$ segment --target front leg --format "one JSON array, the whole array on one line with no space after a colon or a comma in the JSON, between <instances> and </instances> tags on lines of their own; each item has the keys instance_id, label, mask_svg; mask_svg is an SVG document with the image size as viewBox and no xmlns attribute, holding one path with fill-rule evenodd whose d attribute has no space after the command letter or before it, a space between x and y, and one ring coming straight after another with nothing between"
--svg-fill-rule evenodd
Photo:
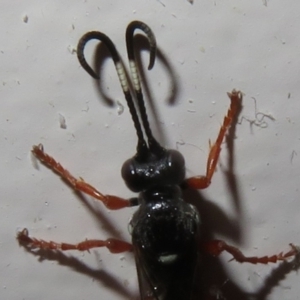
<instances>
[{"instance_id":1,"label":"front leg","mask_svg":"<svg viewBox=\"0 0 300 300\"><path fill-rule=\"evenodd\" d=\"M206 171L206 176L198 176L192 177L186 180L185 183L188 187L196 189L205 189L210 185L212 177L216 169L216 168L221 150L221 145L228 130L232 123L234 119L238 114L241 108L242 94L240 91L233 90L231 93L228 93L231 103L226 116L225 115L224 120L219 132L218 136L215 142L212 146L210 144L210 150L207 162Z\"/></svg>"},{"instance_id":2,"label":"front leg","mask_svg":"<svg viewBox=\"0 0 300 300\"><path fill-rule=\"evenodd\" d=\"M52 157L45 153L43 146L44 145L40 144L37 146L33 146L32 152L34 156L56 173L61 176L61 178L65 180L76 190L87 194L100 201L109 209L114 210L132 206L134 203L133 201L124 199L116 196L110 195L104 195L95 188L87 183L81 178L77 179L66 169Z\"/></svg>"}]
</instances>

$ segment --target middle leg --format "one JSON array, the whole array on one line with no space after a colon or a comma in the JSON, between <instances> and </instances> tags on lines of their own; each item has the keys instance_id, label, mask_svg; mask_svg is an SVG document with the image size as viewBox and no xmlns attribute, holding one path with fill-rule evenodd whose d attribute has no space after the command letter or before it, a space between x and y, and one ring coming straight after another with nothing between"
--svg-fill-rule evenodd
<instances>
[{"instance_id":1,"label":"middle leg","mask_svg":"<svg viewBox=\"0 0 300 300\"><path fill-rule=\"evenodd\" d=\"M112 253L120 253L130 251L132 251L132 245L126 242L117 239L111 238L104 240L86 240L77 244L62 243L58 243L53 241L47 241L29 236L28 230L25 227L22 231L18 232L17 236L18 242L31 250L35 250L36 249L65 251L69 250L88 251L93 248L105 247Z\"/></svg>"},{"instance_id":2,"label":"middle leg","mask_svg":"<svg viewBox=\"0 0 300 300\"><path fill-rule=\"evenodd\" d=\"M204 251L214 256L219 256L223 251L227 252L233 256L231 260L235 260L241 263L245 263L246 262L254 264L260 263L262 264L275 263L279 261L283 261L291 257L293 257L299 254L299 249L291 243L291 250L285 253L281 252L281 253L269 256L265 256L259 257L255 256L249 257L245 256L237 247L232 246L221 240L213 240L203 244Z\"/></svg>"}]
</instances>

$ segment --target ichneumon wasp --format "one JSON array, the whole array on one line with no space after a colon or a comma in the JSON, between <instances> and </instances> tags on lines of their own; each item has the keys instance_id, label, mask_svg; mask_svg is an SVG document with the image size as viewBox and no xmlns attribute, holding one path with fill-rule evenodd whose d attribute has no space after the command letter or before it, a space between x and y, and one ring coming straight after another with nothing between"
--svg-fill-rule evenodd
<instances>
[{"instance_id":1,"label":"ichneumon wasp","mask_svg":"<svg viewBox=\"0 0 300 300\"><path fill-rule=\"evenodd\" d=\"M228 94L230 101L230 105L216 140L211 146L208 156L205 175L185 179L185 162L181 153L175 150L168 150L161 146L152 133L146 112L134 50L134 34L137 29L143 31L149 41L150 53L149 70L154 66L156 51L156 40L152 31L144 22L134 21L128 25L126 32L126 41L131 77L132 92L124 67L115 46L109 37L102 32L92 31L85 34L78 43L77 54L81 66L95 79L100 79L87 62L84 55L85 46L91 40L98 40L106 46L114 62L136 132L138 141L135 155L123 164L121 174L128 188L133 192L138 193L137 197L125 199L112 195L105 195L81 179L76 178L58 162L44 151L43 145L33 146L32 152L35 157L64 179L76 190L91 196L100 201L109 209L113 210L134 206L139 206L130 223L132 243L111 238L104 240L86 240L77 244L59 243L30 237L26 228L19 232L17 236L19 242L30 250L42 249L63 251L70 250L86 251L93 248L106 247L111 253L119 253L127 251L133 251L135 258L141 299L172 300L191 299L197 266L201 258L201 252L206 251L216 256L225 251L232 255L232 259L239 262L260 263L265 264L284 260L297 254L298 250L292 244L290 251L271 256L259 257L246 257L236 248L220 240L205 242L201 241L201 225L199 213L194 206L184 201L182 194L183 188L202 189L207 188L210 184L217 165L223 140L239 108L242 98L242 93L235 90Z\"/></svg>"}]
</instances>

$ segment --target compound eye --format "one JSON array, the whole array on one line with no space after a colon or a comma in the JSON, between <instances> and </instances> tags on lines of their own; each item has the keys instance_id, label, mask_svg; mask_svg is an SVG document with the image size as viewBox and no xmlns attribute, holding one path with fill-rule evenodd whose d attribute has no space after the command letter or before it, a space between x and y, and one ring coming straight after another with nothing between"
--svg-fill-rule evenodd
<instances>
[{"instance_id":1,"label":"compound eye","mask_svg":"<svg viewBox=\"0 0 300 300\"><path fill-rule=\"evenodd\" d=\"M175 150L168 150L168 180L169 178L171 184L181 184L183 181L185 177L185 161L183 155L179 152Z\"/></svg>"},{"instance_id":2,"label":"compound eye","mask_svg":"<svg viewBox=\"0 0 300 300\"><path fill-rule=\"evenodd\" d=\"M183 155L179 152L175 150L168 150L169 158L169 166L173 168L172 169L176 170L181 169L185 167L185 161Z\"/></svg>"},{"instance_id":3,"label":"compound eye","mask_svg":"<svg viewBox=\"0 0 300 300\"><path fill-rule=\"evenodd\" d=\"M140 175L138 172L135 159L131 158L132 159L129 159L124 163L122 167L121 172L122 177L126 184L129 189L134 192L139 192L143 190L143 186L142 185L143 181Z\"/></svg>"}]
</instances>

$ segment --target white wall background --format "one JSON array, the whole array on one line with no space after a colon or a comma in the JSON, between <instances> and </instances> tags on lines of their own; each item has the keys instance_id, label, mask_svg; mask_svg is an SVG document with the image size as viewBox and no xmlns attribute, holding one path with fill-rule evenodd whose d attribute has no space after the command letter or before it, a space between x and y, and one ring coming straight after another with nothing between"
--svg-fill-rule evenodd
<instances>
[{"instance_id":1,"label":"white wall background","mask_svg":"<svg viewBox=\"0 0 300 300\"><path fill-rule=\"evenodd\" d=\"M169 147L177 147L186 156L188 175L204 174L209 140L215 138L229 103L226 93L236 87L245 94L239 123L236 128L235 151L235 172L240 212L236 211L232 193L226 183L226 174L219 168L210 187L203 193L207 202L216 205L210 212L202 211L203 216L209 216L215 236L240 247L248 255L264 255L289 250L288 243L300 244L299 192L300 156L300 89L299 81L300 59L300 2L295 0L279 1L196 0L191 5L187 0L67 1L0 1L0 64L1 101L0 120L1 153L0 258L0 299L52 300L57 299L138 299L138 290L134 260L131 254L111 255L104 249L94 250L89 253L66 253L66 259L58 255L43 261L18 246L15 237L17 230L27 227L33 236L59 241L78 242L87 238L103 238L115 236L130 240L127 225L134 208L110 213L101 205L88 200L95 214L57 176L40 164L35 168L30 151L33 144L43 143L46 150L78 176L82 177L105 193L127 197L134 196L125 186L120 175L120 167L125 160L134 154L136 137L127 110L119 116L117 106L111 108L103 103L93 80L81 68L73 51L80 37L89 30L101 30L110 36L125 59L125 27L134 19L145 21L155 32L159 48L172 68L171 75L158 58L155 68L146 74L165 138L163 142ZM256 293L267 285L266 278L276 281L278 266L240 265L235 262L228 263L229 256L224 255L220 258L224 271L224 282L215 283L227 300L234 300L228 285L237 284L240 299L248 299L246 292ZM283 278L261 299L299 299L299 273L279 271ZM108 60L103 66L103 86L108 96L125 104L112 62ZM167 99L172 95L172 73L176 83L175 106L167 105ZM217 230L220 212L230 219L222 225L222 230ZM240 226L240 239L229 232L231 228ZM226 166L227 149L225 144L220 161ZM60 128L60 115L65 117L67 129ZM143 60L147 63L148 53L143 51ZM94 50L92 44L87 52L91 56ZM255 112L254 97L257 107Z\"/></svg>"}]
</instances>

